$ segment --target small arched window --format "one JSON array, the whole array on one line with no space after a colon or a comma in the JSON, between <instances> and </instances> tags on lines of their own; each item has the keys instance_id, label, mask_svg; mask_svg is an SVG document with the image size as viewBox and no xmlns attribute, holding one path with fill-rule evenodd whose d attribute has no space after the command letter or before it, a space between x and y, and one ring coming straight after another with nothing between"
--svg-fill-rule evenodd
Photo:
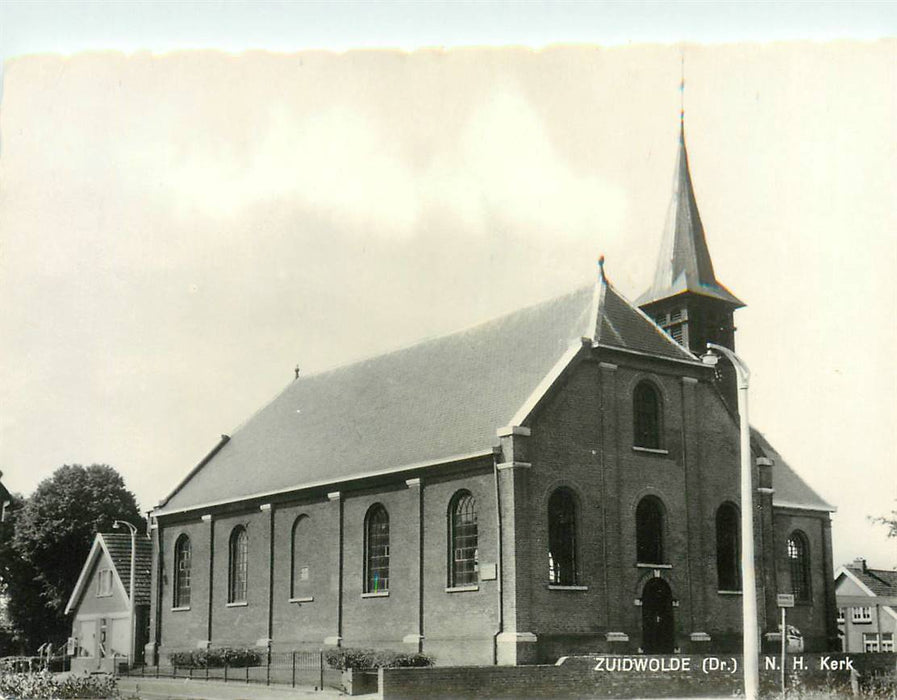
<instances>
[{"instance_id":1,"label":"small arched window","mask_svg":"<svg viewBox=\"0 0 897 700\"><path fill-rule=\"evenodd\" d=\"M467 491L460 491L455 494L450 503L448 516L449 524L449 585L453 587L476 585L478 577L478 532L476 503L474 497Z\"/></svg>"},{"instance_id":2,"label":"small arched window","mask_svg":"<svg viewBox=\"0 0 897 700\"><path fill-rule=\"evenodd\" d=\"M806 536L801 531L795 531L789 537L787 543L787 555L791 580L791 589L796 600L805 602L811 599L809 568L809 546Z\"/></svg>"},{"instance_id":3,"label":"small arched window","mask_svg":"<svg viewBox=\"0 0 897 700\"><path fill-rule=\"evenodd\" d=\"M311 589L311 577L308 542L309 538L309 517L301 514L294 522L292 533L291 568L291 598L299 597L306 594Z\"/></svg>"},{"instance_id":4,"label":"small arched window","mask_svg":"<svg viewBox=\"0 0 897 700\"><path fill-rule=\"evenodd\" d=\"M369 510L365 519L364 580L364 593L388 592L389 588L389 517L385 508L379 504L375 504Z\"/></svg>"},{"instance_id":5,"label":"small arched window","mask_svg":"<svg viewBox=\"0 0 897 700\"><path fill-rule=\"evenodd\" d=\"M174 551L174 565L175 571L174 584L173 607L178 608L189 607L191 590L191 546L189 538L186 534L181 534L176 541Z\"/></svg>"},{"instance_id":6,"label":"small arched window","mask_svg":"<svg viewBox=\"0 0 897 700\"><path fill-rule=\"evenodd\" d=\"M229 542L228 596L228 603L245 603L247 599L248 564L248 534L244 526L240 525L232 530Z\"/></svg>"},{"instance_id":7,"label":"small arched window","mask_svg":"<svg viewBox=\"0 0 897 700\"><path fill-rule=\"evenodd\" d=\"M548 501L549 539L549 583L557 585L577 585L576 537L576 502L573 494L568 488L559 488L552 493Z\"/></svg>"},{"instance_id":8,"label":"small arched window","mask_svg":"<svg viewBox=\"0 0 897 700\"><path fill-rule=\"evenodd\" d=\"M634 431L634 446L652 449L661 449L662 445L661 437L662 427L662 406L659 394L653 384L647 381L642 381L636 386L633 396Z\"/></svg>"},{"instance_id":9,"label":"small arched window","mask_svg":"<svg viewBox=\"0 0 897 700\"><path fill-rule=\"evenodd\" d=\"M741 590L740 570L740 521L738 509L731 503L724 503L719 508L716 515L716 555L718 586L718 590L725 591L736 591Z\"/></svg>"},{"instance_id":10,"label":"small arched window","mask_svg":"<svg viewBox=\"0 0 897 700\"><path fill-rule=\"evenodd\" d=\"M647 496L640 501L636 509L636 537L637 559L638 563L659 564L664 563L663 538L663 507L658 498L651 496Z\"/></svg>"}]
</instances>

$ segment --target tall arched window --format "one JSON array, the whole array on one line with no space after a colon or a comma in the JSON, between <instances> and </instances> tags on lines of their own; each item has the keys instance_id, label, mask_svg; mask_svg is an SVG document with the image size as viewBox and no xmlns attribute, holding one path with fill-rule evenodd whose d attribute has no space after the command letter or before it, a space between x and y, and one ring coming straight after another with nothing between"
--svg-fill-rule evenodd
<instances>
[{"instance_id":1,"label":"tall arched window","mask_svg":"<svg viewBox=\"0 0 897 700\"><path fill-rule=\"evenodd\" d=\"M577 581L576 540L576 502L573 494L568 488L559 488L551 494L548 504L549 548L549 583L557 585L575 585Z\"/></svg>"},{"instance_id":2,"label":"tall arched window","mask_svg":"<svg viewBox=\"0 0 897 700\"><path fill-rule=\"evenodd\" d=\"M734 591L741 590L740 569L740 519L738 509L731 503L724 503L719 508L716 515L716 555L718 586L718 590L725 591Z\"/></svg>"},{"instance_id":3,"label":"tall arched window","mask_svg":"<svg viewBox=\"0 0 897 700\"><path fill-rule=\"evenodd\" d=\"M664 563L663 538L663 507L660 501L652 496L647 496L640 501L636 510L636 533L637 561L641 563L656 564Z\"/></svg>"},{"instance_id":4,"label":"tall arched window","mask_svg":"<svg viewBox=\"0 0 897 700\"><path fill-rule=\"evenodd\" d=\"M662 416L661 412L662 404L657 390L651 382L643 381L636 386L633 396L634 428L634 445L640 448L661 449Z\"/></svg>"},{"instance_id":5,"label":"tall arched window","mask_svg":"<svg viewBox=\"0 0 897 700\"><path fill-rule=\"evenodd\" d=\"M189 607L191 590L191 546L189 538L186 534L181 534L176 541L174 551L174 565L175 571L174 584L173 607L178 608Z\"/></svg>"},{"instance_id":6,"label":"tall arched window","mask_svg":"<svg viewBox=\"0 0 897 700\"><path fill-rule=\"evenodd\" d=\"M806 536L801 531L795 531L789 536L787 544L787 554L789 565L792 593L797 601L809 601L811 597L809 570L809 547Z\"/></svg>"},{"instance_id":7,"label":"tall arched window","mask_svg":"<svg viewBox=\"0 0 897 700\"><path fill-rule=\"evenodd\" d=\"M455 494L450 503L448 516L449 526L449 585L453 587L472 585L477 584L478 570L478 532L476 503L474 497L467 491L460 491Z\"/></svg>"},{"instance_id":8,"label":"tall arched window","mask_svg":"<svg viewBox=\"0 0 897 700\"><path fill-rule=\"evenodd\" d=\"M291 589L290 594L293 599L307 594L311 587L311 575L308 544L309 536L309 517L301 514L294 522L292 533L291 568Z\"/></svg>"},{"instance_id":9,"label":"tall arched window","mask_svg":"<svg viewBox=\"0 0 897 700\"><path fill-rule=\"evenodd\" d=\"M239 525L232 530L229 542L228 598L228 603L245 603L247 599L248 557L248 536L245 526Z\"/></svg>"},{"instance_id":10,"label":"tall arched window","mask_svg":"<svg viewBox=\"0 0 897 700\"><path fill-rule=\"evenodd\" d=\"M370 593L387 592L389 588L389 517L385 508L381 504L376 504L369 509L365 520L364 593Z\"/></svg>"}]
</instances>

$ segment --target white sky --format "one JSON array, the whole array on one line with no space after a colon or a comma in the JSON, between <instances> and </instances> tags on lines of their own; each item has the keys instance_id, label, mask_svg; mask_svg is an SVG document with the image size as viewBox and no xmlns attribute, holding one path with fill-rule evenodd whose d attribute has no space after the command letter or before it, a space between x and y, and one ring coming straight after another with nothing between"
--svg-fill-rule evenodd
<instances>
[{"instance_id":1,"label":"white sky","mask_svg":"<svg viewBox=\"0 0 897 700\"><path fill-rule=\"evenodd\" d=\"M453 330L562 292L590 279L598 253L606 253L610 278L632 299L650 284L672 180L678 122L680 47L655 42L894 36L897 26L894 4L568 4L30 3L0 4L0 54L5 58L0 128L0 466L9 489L26 493L62 463L108 462L120 470L145 509L154 505L215 444L290 380L295 363L311 371ZM693 179L717 274L749 306L737 313L737 349L753 369L752 419L807 481L839 508L834 527L836 564L862 554L878 567L897 564L895 546L865 516L890 512L897 494L897 375L892 364L897 332L892 274L897 256L897 47L894 41L685 47L687 128ZM561 47L537 53L518 50L274 54L160 53L195 47L280 50L366 46L546 45L563 41L618 46L613 50ZM104 48L126 52L32 56Z\"/></svg>"}]
</instances>

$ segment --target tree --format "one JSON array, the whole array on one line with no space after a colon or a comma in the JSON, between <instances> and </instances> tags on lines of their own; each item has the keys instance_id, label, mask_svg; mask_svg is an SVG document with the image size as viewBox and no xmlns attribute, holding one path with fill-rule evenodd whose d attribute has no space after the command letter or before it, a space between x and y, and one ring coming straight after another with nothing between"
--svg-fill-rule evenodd
<instances>
[{"instance_id":1,"label":"tree","mask_svg":"<svg viewBox=\"0 0 897 700\"><path fill-rule=\"evenodd\" d=\"M45 641L62 642L69 634L69 624L63 612L79 575L96 533L111 530L114 520L127 520L139 526L143 522L134 495L126 489L123 478L109 465L63 465L49 478L43 481L13 517L12 554L4 578L9 596L9 615L14 629L25 646L31 649Z\"/></svg>"},{"instance_id":2,"label":"tree","mask_svg":"<svg viewBox=\"0 0 897 700\"><path fill-rule=\"evenodd\" d=\"M872 517L870 519L873 523L885 525L888 529L887 537L892 538L897 537L897 509L891 511L889 516Z\"/></svg>"}]
</instances>

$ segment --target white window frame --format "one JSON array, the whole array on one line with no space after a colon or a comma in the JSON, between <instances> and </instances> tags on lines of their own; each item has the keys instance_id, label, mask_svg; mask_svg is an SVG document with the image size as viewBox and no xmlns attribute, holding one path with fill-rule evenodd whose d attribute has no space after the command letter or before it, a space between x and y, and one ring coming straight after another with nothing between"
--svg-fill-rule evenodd
<instances>
[{"instance_id":1,"label":"white window frame","mask_svg":"<svg viewBox=\"0 0 897 700\"><path fill-rule=\"evenodd\" d=\"M863 651L866 653L875 652L879 652L879 635L876 633L868 633L863 633Z\"/></svg>"},{"instance_id":2,"label":"white window frame","mask_svg":"<svg viewBox=\"0 0 897 700\"><path fill-rule=\"evenodd\" d=\"M872 617L871 607L852 607L852 623L871 623Z\"/></svg>"},{"instance_id":3,"label":"white window frame","mask_svg":"<svg viewBox=\"0 0 897 700\"><path fill-rule=\"evenodd\" d=\"M112 569L99 569L97 577L97 582L96 597L108 597L112 595Z\"/></svg>"},{"instance_id":4,"label":"white window frame","mask_svg":"<svg viewBox=\"0 0 897 700\"><path fill-rule=\"evenodd\" d=\"M844 623L845 621L845 608L838 608L837 615L837 620L835 620L839 623Z\"/></svg>"},{"instance_id":5,"label":"white window frame","mask_svg":"<svg viewBox=\"0 0 897 700\"><path fill-rule=\"evenodd\" d=\"M894 633L881 633L881 651L886 652L893 653L895 649L894 644Z\"/></svg>"}]
</instances>

